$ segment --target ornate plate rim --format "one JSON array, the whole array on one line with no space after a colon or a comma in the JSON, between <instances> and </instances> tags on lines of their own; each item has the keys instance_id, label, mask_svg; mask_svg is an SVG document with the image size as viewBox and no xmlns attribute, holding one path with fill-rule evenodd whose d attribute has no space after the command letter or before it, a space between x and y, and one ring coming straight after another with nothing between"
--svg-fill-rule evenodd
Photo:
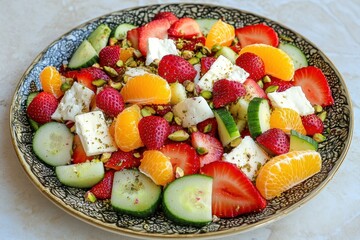
<instances>
[{"instance_id":1,"label":"ornate plate rim","mask_svg":"<svg viewBox=\"0 0 360 240\"><path fill-rule=\"evenodd\" d=\"M91 19L73 28L56 39L46 47L37 55L21 77L16 87L13 95L9 112L10 117L9 122L12 143L20 163L25 173L38 190L55 205L69 214L82 221L94 226L108 231L126 236L140 238L176 238L180 237L189 238L195 237L197 238L222 237L241 233L255 229L274 222L298 209L317 195L328 184L344 161L352 141L354 124L353 108L349 92L342 76L330 59L315 45L310 41L299 33L280 23L258 14L238 8L202 3L170 3L166 4L152 4L126 8L111 12ZM65 36L70 34L75 30L86 26L103 18L105 19L114 14L154 6L172 6L175 5L191 5L205 7L217 7L229 10L234 10L248 15L250 14L271 22L294 33L309 44L317 48L318 52L331 67L340 81L344 92L347 98L350 112L348 139L344 146L344 150L338 158L337 162L327 176L311 193L289 207L285 209L280 210L275 214L267 218L251 224L214 232L200 233L194 233L182 235L177 234L167 235L157 233L139 232L124 228L117 227L112 224L102 222L84 214L73 208L68 206L59 199L51 194L40 182L32 172L19 149L16 139L16 132L11 125L14 120L14 106L16 103L16 96L20 88L21 84L29 73L40 60L48 49L59 41Z\"/></svg>"}]
</instances>

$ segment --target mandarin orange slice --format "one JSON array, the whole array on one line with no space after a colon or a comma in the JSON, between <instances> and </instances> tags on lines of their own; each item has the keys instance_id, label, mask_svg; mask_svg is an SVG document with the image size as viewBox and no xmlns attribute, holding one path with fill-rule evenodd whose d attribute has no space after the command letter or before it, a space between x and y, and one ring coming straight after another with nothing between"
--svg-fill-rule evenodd
<instances>
[{"instance_id":1,"label":"mandarin orange slice","mask_svg":"<svg viewBox=\"0 0 360 240\"><path fill-rule=\"evenodd\" d=\"M161 77L157 75L153 74L147 74L146 74L130 78L123 88L122 88L120 93L123 97L124 101L128 103L145 104L169 104L171 97L171 90L169 85L167 81Z\"/></svg>"},{"instance_id":2,"label":"mandarin orange slice","mask_svg":"<svg viewBox=\"0 0 360 240\"><path fill-rule=\"evenodd\" d=\"M140 111L140 107L137 105L133 105L127 108L126 108L121 112L117 116L115 121L114 132L114 138L117 145L123 152L128 152L143 146L143 142L141 140L138 128L138 124L142 116Z\"/></svg>"},{"instance_id":3,"label":"mandarin orange slice","mask_svg":"<svg viewBox=\"0 0 360 240\"><path fill-rule=\"evenodd\" d=\"M173 167L171 163L170 158L166 156L161 152L157 150L148 150L143 153L143 157L140 164L139 169L140 171L152 179L155 184L159 185L164 186L174 180L175 178L173 171Z\"/></svg>"},{"instance_id":4,"label":"mandarin orange slice","mask_svg":"<svg viewBox=\"0 0 360 240\"><path fill-rule=\"evenodd\" d=\"M62 81L61 76L57 69L55 67L51 66L46 66L41 72L39 76L40 81L43 89L46 92L50 93L56 97L56 98L60 98L64 93L61 89Z\"/></svg>"},{"instance_id":5,"label":"mandarin orange slice","mask_svg":"<svg viewBox=\"0 0 360 240\"><path fill-rule=\"evenodd\" d=\"M208 35L206 37L205 46L209 48L210 49L216 44L223 46L230 46L235 36L235 28L231 25L226 23L221 20L218 20L211 28L209 31Z\"/></svg>"},{"instance_id":6,"label":"mandarin orange slice","mask_svg":"<svg viewBox=\"0 0 360 240\"><path fill-rule=\"evenodd\" d=\"M288 108L276 108L271 112L270 119L270 128L278 128L284 131L285 133L290 134L290 130L294 130L304 135L306 135L306 131L302 123L302 121L300 115L295 110Z\"/></svg>"},{"instance_id":7,"label":"mandarin orange slice","mask_svg":"<svg viewBox=\"0 0 360 240\"><path fill-rule=\"evenodd\" d=\"M295 70L293 62L289 55L282 50L278 48L265 44L253 44L246 46L240 50L239 55L246 52L250 52L255 54L259 56L263 60L265 67L265 73L274 77L281 79L285 81L291 81L293 78Z\"/></svg>"},{"instance_id":8,"label":"mandarin orange slice","mask_svg":"<svg viewBox=\"0 0 360 240\"><path fill-rule=\"evenodd\" d=\"M264 198L269 199L279 196L285 191L302 182L320 171L322 162L320 154L318 152L311 150L307 150L305 151L294 151L274 157L267 162L260 170L258 175L256 179L256 186L259 191Z\"/></svg>"}]
</instances>

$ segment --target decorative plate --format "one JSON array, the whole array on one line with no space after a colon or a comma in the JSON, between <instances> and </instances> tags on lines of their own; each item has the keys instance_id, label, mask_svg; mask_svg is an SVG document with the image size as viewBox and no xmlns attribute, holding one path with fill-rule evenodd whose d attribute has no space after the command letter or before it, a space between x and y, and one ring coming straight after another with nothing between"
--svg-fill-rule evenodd
<instances>
[{"instance_id":1,"label":"decorative plate","mask_svg":"<svg viewBox=\"0 0 360 240\"><path fill-rule=\"evenodd\" d=\"M190 4L169 4L167 5L153 5L122 10L92 20L63 35L39 54L20 80L14 95L10 112L10 127L12 135L12 140L21 164L28 176L41 192L58 206L70 214L86 222L98 227L121 234L136 237L170 238L181 237L213 237L233 234L252 229L276 220L302 205L318 193L325 186L335 173L343 161L350 145L353 128L353 114L349 95L342 77L327 57L315 46L299 34L269 19L250 13L235 9L212 5ZM36 157L32 150L32 139L33 133L26 116L25 103L30 92L41 89L38 77L41 70L46 66L51 65L59 67L68 60L76 48L100 23L107 23L112 29L120 23L130 23L140 26L151 20L158 11L171 11L180 17L187 16L195 18L206 18L223 19L236 27L263 22L274 28L279 34L287 37L306 54L310 65L314 65L322 69L329 82L335 102L331 108L327 108L328 117L325 123L325 129L330 129L325 142L321 143L319 148L323 161L321 172L315 175L301 184L294 187L280 196L268 202L266 209L259 213L250 214L228 219L223 219L201 228L181 226L176 225L164 217L162 212L158 211L154 216L144 219L116 213L106 201L99 201L91 203L84 200L84 190L64 186L57 180L53 168L46 165Z\"/></svg>"}]
</instances>

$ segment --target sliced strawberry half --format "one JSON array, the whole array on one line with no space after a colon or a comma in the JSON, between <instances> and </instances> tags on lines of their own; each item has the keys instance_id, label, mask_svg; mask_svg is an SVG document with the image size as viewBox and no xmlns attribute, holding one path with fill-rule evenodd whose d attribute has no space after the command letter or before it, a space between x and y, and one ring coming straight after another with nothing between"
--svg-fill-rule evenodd
<instances>
[{"instance_id":1,"label":"sliced strawberry half","mask_svg":"<svg viewBox=\"0 0 360 240\"><path fill-rule=\"evenodd\" d=\"M179 172L179 168L182 170L184 175L188 175L198 173L200 168L200 161L196 151L193 147L185 143L175 143L171 144L167 144L159 150L165 155L169 157L175 173Z\"/></svg>"},{"instance_id":2,"label":"sliced strawberry half","mask_svg":"<svg viewBox=\"0 0 360 240\"><path fill-rule=\"evenodd\" d=\"M95 80L91 74L91 73L83 71L79 71L79 72L76 77L76 80L81 84L90 89L94 92L96 91L96 86L91 83Z\"/></svg>"},{"instance_id":3,"label":"sliced strawberry half","mask_svg":"<svg viewBox=\"0 0 360 240\"><path fill-rule=\"evenodd\" d=\"M136 158L133 151L128 152L124 152L124 151L119 150L117 151L112 153L112 154L109 160L105 163L105 167L108 168L113 169L117 171L124 169L133 168L138 167L140 164L140 158Z\"/></svg>"},{"instance_id":4,"label":"sliced strawberry half","mask_svg":"<svg viewBox=\"0 0 360 240\"><path fill-rule=\"evenodd\" d=\"M313 66L308 66L296 70L294 76L294 80L293 84L296 86L301 86L302 89L306 97L310 102L313 105L330 106L334 104L334 100L327 80L321 69Z\"/></svg>"},{"instance_id":5,"label":"sliced strawberry half","mask_svg":"<svg viewBox=\"0 0 360 240\"><path fill-rule=\"evenodd\" d=\"M252 25L246 26L236 29L235 31L235 35L239 40L242 48L248 45L261 43L270 45L276 47L278 46L279 42L278 34L277 34L273 28L264 24L256 24Z\"/></svg>"},{"instance_id":6,"label":"sliced strawberry half","mask_svg":"<svg viewBox=\"0 0 360 240\"><path fill-rule=\"evenodd\" d=\"M260 194L252 183L242 171L233 164L225 161L217 161L208 164L201 168L200 173L213 177L212 200L212 214L218 217L227 218L235 217L242 214L260 211L266 207L266 201Z\"/></svg>"},{"instance_id":7,"label":"sliced strawberry half","mask_svg":"<svg viewBox=\"0 0 360 240\"><path fill-rule=\"evenodd\" d=\"M200 159L200 166L202 167L207 164L212 162L221 160L223 153L223 148L221 142L216 138L198 131L191 134L191 143L192 145L197 151L200 155L199 157Z\"/></svg>"},{"instance_id":8,"label":"sliced strawberry half","mask_svg":"<svg viewBox=\"0 0 360 240\"><path fill-rule=\"evenodd\" d=\"M130 41L132 47L135 47L133 48L138 49L139 41L139 33L138 29L140 28L136 28L129 30L127 33L127 40Z\"/></svg>"},{"instance_id":9,"label":"sliced strawberry half","mask_svg":"<svg viewBox=\"0 0 360 240\"><path fill-rule=\"evenodd\" d=\"M138 29L138 48L144 57L145 56L147 55L147 47L148 39L152 37L162 39L167 38L168 34L167 32L170 27L170 22L166 19L157 19L159 20L154 20L139 28Z\"/></svg>"},{"instance_id":10,"label":"sliced strawberry half","mask_svg":"<svg viewBox=\"0 0 360 240\"><path fill-rule=\"evenodd\" d=\"M210 69L212 65L216 60L216 58L214 57L203 57L200 62L201 66L201 74L203 75Z\"/></svg>"},{"instance_id":11,"label":"sliced strawberry half","mask_svg":"<svg viewBox=\"0 0 360 240\"><path fill-rule=\"evenodd\" d=\"M167 12L160 12L155 15L153 20L163 19L167 19L169 21L170 25L177 21L178 20L179 20L177 16L174 13L166 11Z\"/></svg>"},{"instance_id":12,"label":"sliced strawberry half","mask_svg":"<svg viewBox=\"0 0 360 240\"><path fill-rule=\"evenodd\" d=\"M82 163L88 161L88 160L92 160L94 158L91 156L87 156L82 144L79 136L77 135L74 136L73 144L73 148L72 163L75 164Z\"/></svg>"},{"instance_id":13,"label":"sliced strawberry half","mask_svg":"<svg viewBox=\"0 0 360 240\"><path fill-rule=\"evenodd\" d=\"M264 90L252 79L248 78L243 84L246 90L246 93L245 98L250 100L255 97L263 98L267 99L267 96Z\"/></svg>"},{"instance_id":14,"label":"sliced strawberry half","mask_svg":"<svg viewBox=\"0 0 360 240\"><path fill-rule=\"evenodd\" d=\"M178 37L184 38L187 39L195 37L202 36L202 35L199 24L192 18L185 17L178 20L172 24L168 31L169 36Z\"/></svg>"},{"instance_id":15,"label":"sliced strawberry half","mask_svg":"<svg viewBox=\"0 0 360 240\"><path fill-rule=\"evenodd\" d=\"M90 193L94 194L97 199L110 199L111 197L112 188L114 175L114 171L112 170L105 172L104 178L98 183L91 188L86 194L88 195Z\"/></svg>"}]
</instances>

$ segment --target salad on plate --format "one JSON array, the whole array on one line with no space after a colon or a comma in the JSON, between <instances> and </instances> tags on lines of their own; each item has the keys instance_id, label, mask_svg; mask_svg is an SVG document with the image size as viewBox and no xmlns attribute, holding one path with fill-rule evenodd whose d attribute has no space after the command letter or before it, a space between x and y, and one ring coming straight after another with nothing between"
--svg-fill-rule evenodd
<instances>
[{"instance_id":1,"label":"salad on plate","mask_svg":"<svg viewBox=\"0 0 360 240\"><path fill-rule=\"evenodd\" d=\"M108 201L114 210L132 216L144 218L151 216L156 211L162 211L166 217L177 224L200 227L223 218L230 218L245 214L261 211L267 207L267 202L319 172L323 162L318 151L318 144L327 138L323 122L326 118L326 108L335 103L326 77L320 68L310 66L304 53L284 36L280 36L272 27L262 23L235 28L224 19L195 19L187 17L179 18L171 12L159 12L151 21L141 27L123 22L113 29L103 22L79 46L68 61L60 67L46 66L41 72L39 78L43 90L30 93L27 99L27 117L34 131L32 146L35 155L48 165L54 167L56 175L61 184L71 187L86 189L85 199L90 202Z\"/></svg>"}]
</instances>

